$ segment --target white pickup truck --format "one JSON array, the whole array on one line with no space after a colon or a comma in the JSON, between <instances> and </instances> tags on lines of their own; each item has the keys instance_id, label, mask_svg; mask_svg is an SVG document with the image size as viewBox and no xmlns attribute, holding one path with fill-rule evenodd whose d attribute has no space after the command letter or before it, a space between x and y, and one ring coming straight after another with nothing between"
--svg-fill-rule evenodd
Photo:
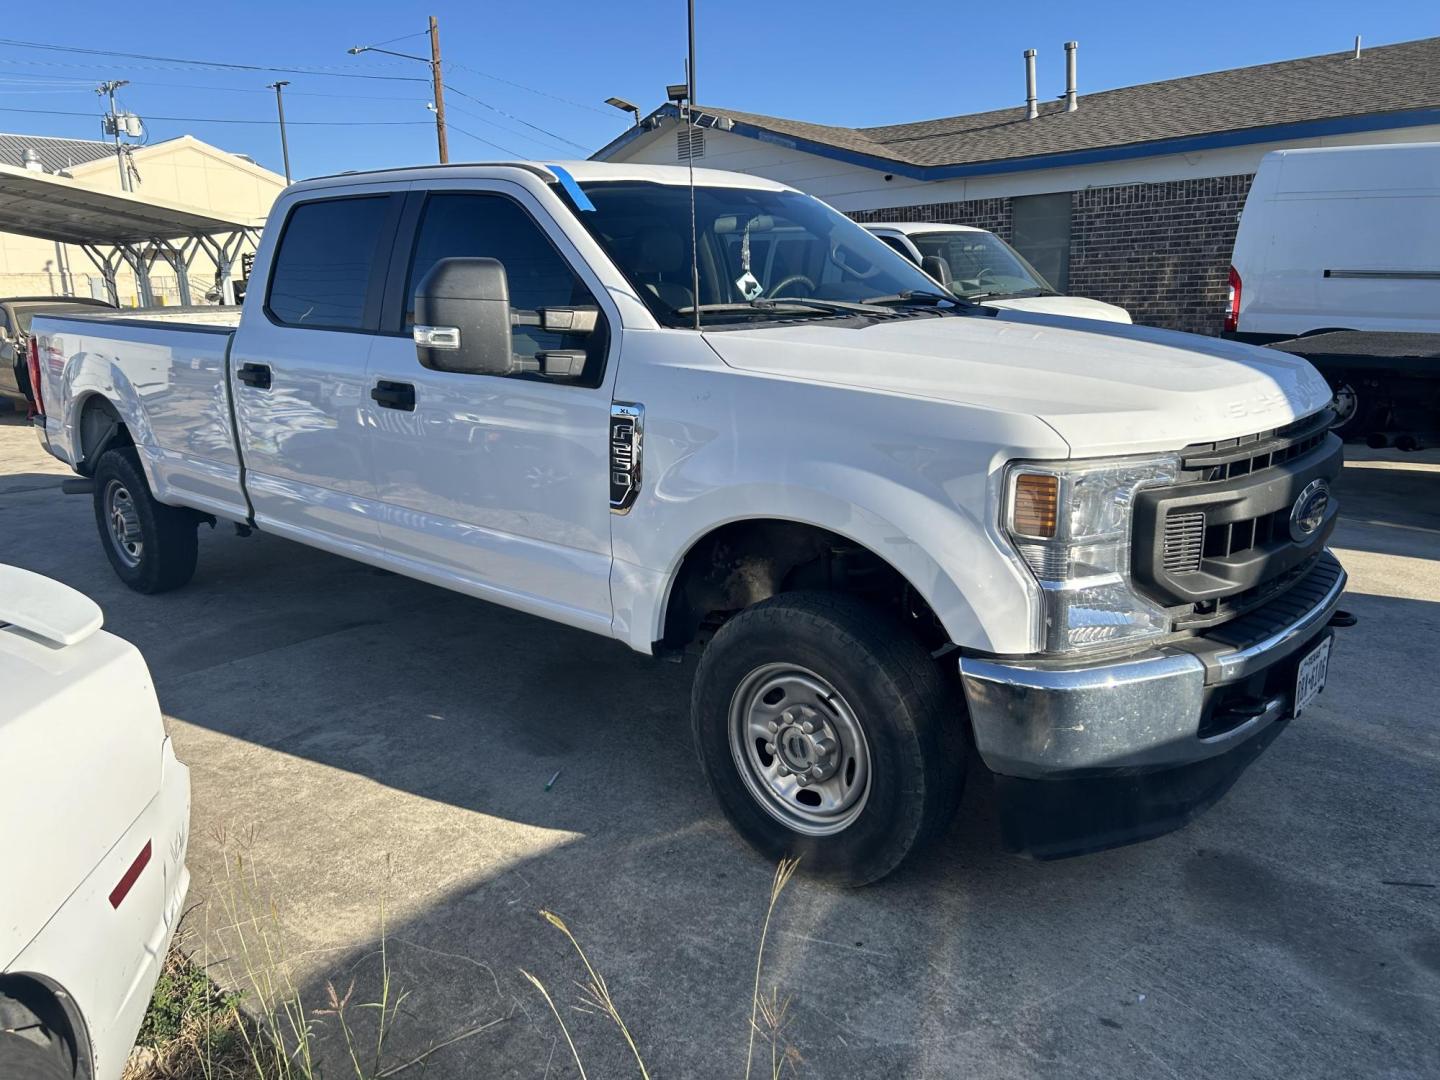
<instances>
[{"instance_id":1,"label":"white pickup truck","mask_svg":"<svg viewBox=\"0 0 1440 1080\"><path fill-rule=\"evenodd\" d=\"M1341 467L1341 445L1328 431L1329 387L1304 360L1221 340L988 308L958 300L877 238L816 199L754 176L671 167L569 163L419 167L296 183L276 202L235 327L121 317L37 318L32 359L43 443L90 482L102 545L120 577L143 593L181 586L195 571L197 523L219 519L256 528L621 641L645 654L699 653L691 715L701 765L731 822L765 855L800 854L809 872L852 885L879 879L950 822L970 755L994 773L1006 844L1047 858L1158 835L1220 797L1243 768L1323 687L1344 571L1324 546L1338 510L1327 489ZM784 228L788 251L759 267L751 234Z\"/></svg>"}]
</instances>

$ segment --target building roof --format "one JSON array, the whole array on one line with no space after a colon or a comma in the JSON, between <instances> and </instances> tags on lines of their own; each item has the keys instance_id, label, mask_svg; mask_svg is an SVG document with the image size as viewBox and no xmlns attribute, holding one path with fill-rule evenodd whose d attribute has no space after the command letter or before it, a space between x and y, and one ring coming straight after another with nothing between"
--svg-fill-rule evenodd
<instances>
[{"instance_id":1,"label":"building roof","mask_svg":"<svg viewBox=\"0 0 1440 1080\"><path fill-rule=\"evenodd\" d=\"M738 133L815 152L925 178L989 171L1014 171L1019 163L1094 153L1146 147L1157 153L1279 138L1440 122L1440 37L1364 49L1358 59L1350 51L1260 65L1080 95L1078 111L1066 113L1063 101L1041 103L1039 118L1026 121L1024 105L981 113L869 128L829 126L709 106L699 110ZM621 137L595 155L604 159L630 138ZM674 105L656 111L674 114ZM999 163L1010 163L1009 169L992 168ZM1134 152L1106 156L1143 156ZM1287 129L1310 129L1287 135Z\"/></svg>"},{"instance_id":2,"label":"building roof","mask_svg":"<svg viewBox=\"0 0 1440 1080\"><path fill-rule=\"evenodd\" d=\"M0 164L0 231L77 244L112 245L178 239L191 236L233 233L260 227L259 221L239 221L215 215L206 210L141 195L108 193L83 187L74 180Z\"/></svg>"},{"instance_id":3,"label":"building roof","mask_svg":"<svg viewBox=\"0 0 1440 1080\"><path fill-rule=\"evenodd\" d=\"M114 143L96 140L17 134L0 133L0 165L24 167L24 150L34 148L47 172L58 172L72 167L115 155Z\"/></svg>"}]
</instances>

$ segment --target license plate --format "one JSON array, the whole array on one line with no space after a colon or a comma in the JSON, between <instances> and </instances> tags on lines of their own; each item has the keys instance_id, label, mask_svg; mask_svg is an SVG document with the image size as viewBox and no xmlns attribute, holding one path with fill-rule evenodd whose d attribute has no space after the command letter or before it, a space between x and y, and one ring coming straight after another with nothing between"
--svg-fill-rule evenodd
<instances>
[{"instance_id":1,"label":"license plate","mask_svg":"<svg viewBox=\"0 0 1440 1080\"><path fill-rule=\"evenodd\" d=\"M1328 637L1300 661L1297 674L1294 698L1293 716L1297 716L1317 698L1324 688L1327 675L1332 639Z\"/></svg>"}]
</instances>

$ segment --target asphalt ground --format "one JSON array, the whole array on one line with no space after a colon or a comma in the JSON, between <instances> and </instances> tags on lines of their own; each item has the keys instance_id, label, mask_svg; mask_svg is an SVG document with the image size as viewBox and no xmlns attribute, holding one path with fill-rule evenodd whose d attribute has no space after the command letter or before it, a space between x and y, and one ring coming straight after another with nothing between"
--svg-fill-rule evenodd
<instances>
[{"instance_id":1,"label":"asphalt ground","mask_svg":"<svg viewBox=\"0 0 1440 1080\"><path fill-rule=\"evenodd\" d=\"M366 1040L373 1034L382 962L402 1000L382 1065L393 1068L458 1035L400 1077L578 1076L561 1028L523 968L550 990L591 1078L639 1075L629 1050L610 1020L574 1008L585 973L568 941L537 912L558 912L586 949L655 1077L744 1077L756 956L773 870L732 834L704 786L689 742L687 697L692 666L657 663L609 642L275 539L203 530L199 570L190 587L156 598L120 586L100 549L89 499L59 492L64 470L15 416L0 417L0 559L66 581L103 605L107 626L146 654L177 750L193 771L191 939L223 977L236 977L238 933L269 934L315 1028L328 1075L350 1075L327 984ZM771 921L760 989L789 1002L785 1031L796 1075L812 1077L1436 1077L1440 1065L1440 452L1404 454L1356 450L1339 487L1344 514L1333 543L1352 577L1347 606L1361 621L1338 638L1325 695L1277 740L1219 805L1184 830L1138 846L1050 864L1017 859L1001 851L990 785L973 773L956 824L944 844L878 887L844 892L793 879Z\"/></svg>"}]
</instances>

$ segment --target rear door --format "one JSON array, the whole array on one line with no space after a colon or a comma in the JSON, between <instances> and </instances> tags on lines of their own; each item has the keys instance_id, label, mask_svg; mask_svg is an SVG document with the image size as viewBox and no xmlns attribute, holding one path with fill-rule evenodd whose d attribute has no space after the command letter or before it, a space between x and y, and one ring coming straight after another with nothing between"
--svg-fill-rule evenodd
<instances>
[{"instance_id":1,"label":"rear door","mask_svg":"<svg viewBox=\"0 0 1440 1080\"><path fill-rule=\"evenodd\" d=\"M396 250L385 336L377 341L370 368L371 384L389 398L376 412L373 445L383 541L391 555L410 573L569 624L608 633L611 619L608 439L619 320L606 292L535 197L517 183L479 181L460 189L441 181L416 182ZM545 350L584 353L583 374L559 380L535 372L504 376L435 371L420 365L412 337L414 288L438 259L465 256L495 257L505 266L514 314L513 352L532 359ZM585 335L551 333L524 321L546 307L599 307L597 330Z\"/></svg>"},{"instance_id":2,"label":"rear door","mask_svg":"<svg viewBox=\"0 0 1440 1080\"><path fill-rule=\"evenodd\" d=\"M401 192L362 187L295 203L286 214L271 258L264 295L250 297L231 355L230 380L249 496L258 525L318 546L353 554L379 553L379 533L369 431L373 416L367 368L377 336L385 275L404 198Z\"/></svg>"}]
</instances>

